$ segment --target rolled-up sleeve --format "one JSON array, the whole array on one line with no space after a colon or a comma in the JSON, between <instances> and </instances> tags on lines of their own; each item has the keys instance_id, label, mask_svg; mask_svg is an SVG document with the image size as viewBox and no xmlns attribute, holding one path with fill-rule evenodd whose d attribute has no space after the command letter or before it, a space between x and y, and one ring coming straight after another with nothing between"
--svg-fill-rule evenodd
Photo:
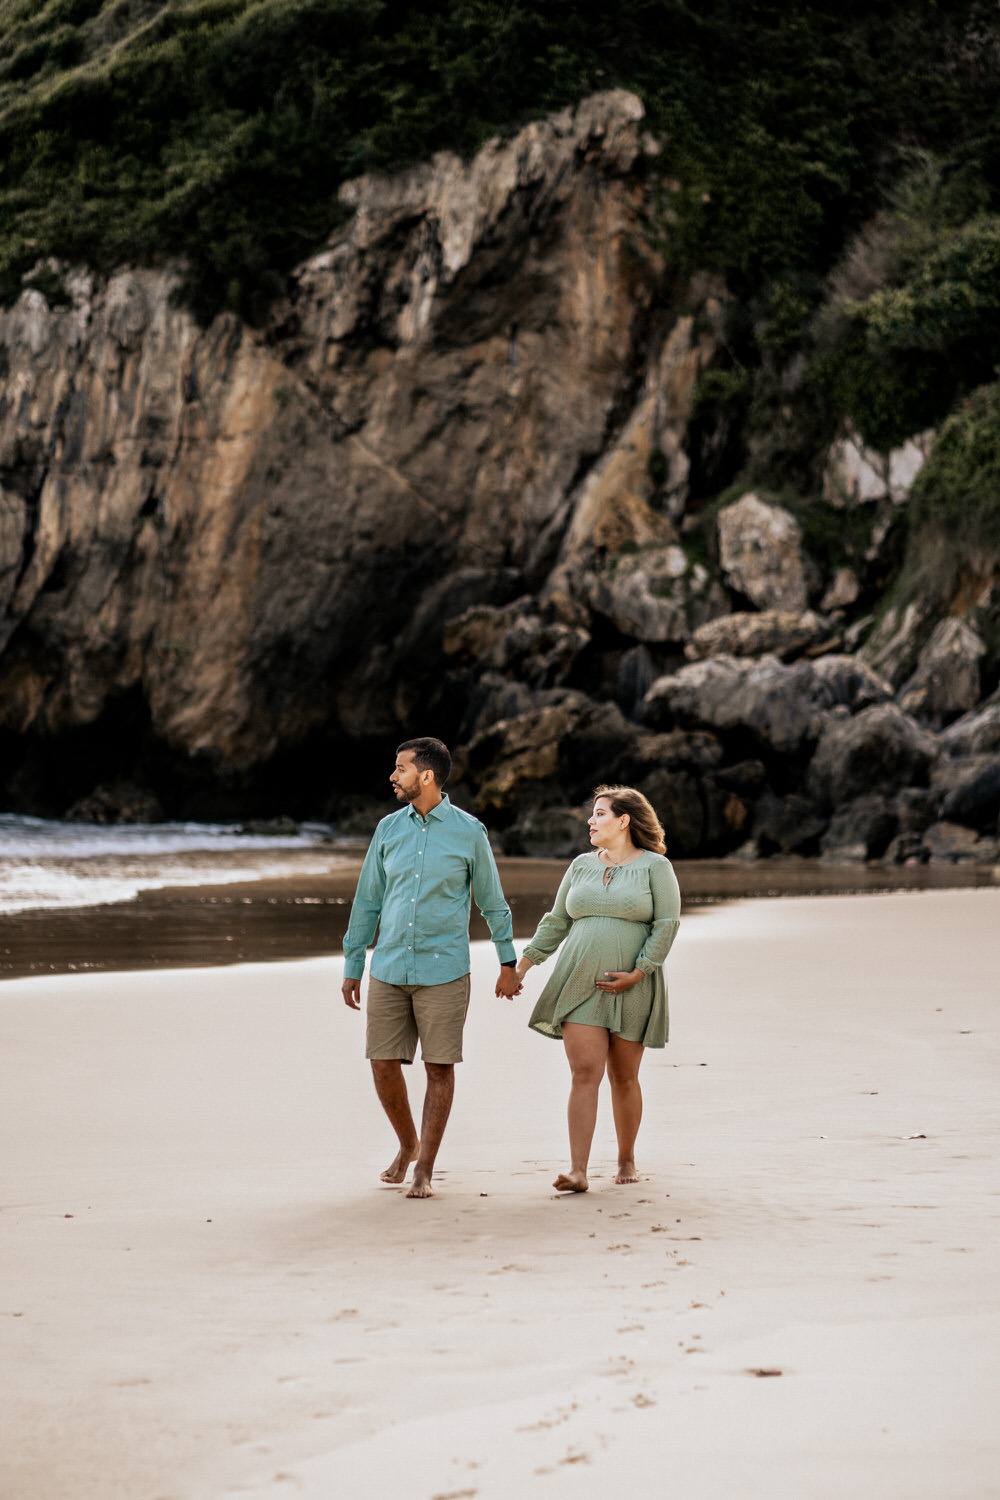
<instances>
[{"instance_id":1,"label":"rolled-up sleeve","mask_svg":"<svg viewBox=\"0 0 1000 1500\"><path fill-rule=\"evenodd\" d=\"M495 861L484 827L476 839L472 857L471 888L477 906L488 925L501 964L513 962L516 957L513 941L513 929L511 912L503 893Z\"/></svg>"},{"instance_id":2,"label":"rolled-up sleeve","mask_svg":"<svg viewBox=\"0 0 1000 1500\"><path fill-rule=\"evenodd\" d=\"M655 863L650 869L650 888L653 904L653 917L649 934L636 960L635 967L648 976L663 964L671 948L679 926L681 900L679 887L671 865L666 859Z\"/></svg>"},{"instance_id":3,"label":"rolled-up sleeve","mask_svg":"<svg viewBox=\"0 0 1000 1500\"><path fill-rule=\"evenodd\" d=\"M344 977L350 979L362 979L364 972L367 948L374 939L381 912L386 883L380 838L377 831L364 860L351 910L350 920L343 942L345 960Z\"/></svg>"},{"instance_id":4,"label":"rolled-up sleeve","mask_svg":"<svg viewBox=\"0 0 1000 1500\"><path fill-rule=\"evenodd\" d=\"M534 965L539 965L554 953L567 934L572 924L572 918L568 915L566 901L572 882L572 864L560 883L552 909L543 916L532 938L524 951L524 956Z\"/></svg>"}]
</instances>

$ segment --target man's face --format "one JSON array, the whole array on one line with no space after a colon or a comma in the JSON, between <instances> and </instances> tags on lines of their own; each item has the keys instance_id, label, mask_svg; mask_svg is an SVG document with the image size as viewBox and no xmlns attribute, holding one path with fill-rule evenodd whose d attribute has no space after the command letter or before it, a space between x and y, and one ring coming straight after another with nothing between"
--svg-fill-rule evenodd
<instances>
[{"instance_id":1,"label":"man's face","mask_svg":"<svg viewBox=\"0 0 1000 1500\"><path fill-rule=\"evenodd\" d=\"M415 752L410 750L397 753L394 770L390 777L390 782L400 803L409 803L415 801L422 791L424 773L420 772L414 764Z\"/></svg>"}]
</instances>

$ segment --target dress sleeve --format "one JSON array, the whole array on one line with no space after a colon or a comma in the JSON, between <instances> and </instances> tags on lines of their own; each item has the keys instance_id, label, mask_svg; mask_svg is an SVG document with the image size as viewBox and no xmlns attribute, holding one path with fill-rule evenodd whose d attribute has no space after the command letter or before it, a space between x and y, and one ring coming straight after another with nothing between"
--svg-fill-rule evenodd
<instances>
[{"instance_id":1,"label":"dress sleeve","mask_svg":"<svg viewBox=\"0 0 1000 1500\"><path fill-rule=\"evenodd\" d=\"M680 914L680 890L671 864L664 858L650 867L650 889L653 901L653 918L649 934L637 958L635 967L650 976L664 963L678 930Z\"/></svg>"},{"instance_id":2,"label":"dress sleeve","mask_svg":"<svg viewBox=\"0 0 1000 1500\"><path fill-rule=\"evenodd\" d=\"M554 953L569 931L572 921L566 909L566 899L572 883L574 865L570 864L560 884L552 909L544 915L523 954L534 965L541 964Z\"/></svg>"}]
</instances>

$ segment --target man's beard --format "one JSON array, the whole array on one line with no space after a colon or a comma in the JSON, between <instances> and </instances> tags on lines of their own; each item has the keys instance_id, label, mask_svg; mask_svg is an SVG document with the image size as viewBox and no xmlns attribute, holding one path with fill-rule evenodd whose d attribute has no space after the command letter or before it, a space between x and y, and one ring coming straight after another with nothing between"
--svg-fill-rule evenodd
<instances>
[{"instance_id":1,"label":"man's beard","mask_svg":"<svg viewBox=\"0 0 1000 1500\"><path fill-rule=\"evenodd\" d=\"M397 785L394 785L394 791L398 800L402 802L414 802L419 795L420 791L419 786L415 786L411 790L407 790Z\"/></svg>"}]
</instances>

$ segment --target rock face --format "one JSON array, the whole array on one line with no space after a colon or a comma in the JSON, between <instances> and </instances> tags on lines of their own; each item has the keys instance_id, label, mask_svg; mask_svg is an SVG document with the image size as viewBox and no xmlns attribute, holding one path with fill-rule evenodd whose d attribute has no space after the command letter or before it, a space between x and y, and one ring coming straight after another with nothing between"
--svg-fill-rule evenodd
<instances>
[{"instance_id":1,"label":"rock face","mask_svg":"<svg viewBox=\"0 0 1000 1500\"><path fill-rule=\"evenodd\" d=\"M203 329L174 299L184 268L95 274L62 266L66 304L27 289L0 322L0 809L116 821L183 816L328 816L361 831L400 738L438 732L455 747L455 796L487 820L509 853L566 855L587 844L582 814L597 782L629 781L652 798L674 855L788 853L852 859L989 861L996 842L1000 667L992 607L957 595L944 622L925 604L884 601L887 538L932 437L880 458L848 434L827 458L825 528L803 530L787 508L751 491L713 515L698 383L726 362L727 288L704 273L680 285L656 246L640 101L613 90L488 144L470 161L445 153L410 171L346 184L341 222L260 329L223 315Z\"/></svg>"},{"instance_id":2,"label":"rock face","mask_svg":"<svg viewBox=\"0 0 1000 1500\"><path fill-rule=\"evenodd\" d=\"M270 329L256 332L223 315L204 331L171 301L175 274L124 271L105 283L87 274L69 276L71 307L51 307L33 290L0 318L4 376L0 420L0 531L3 601L0 727L30 746L108 719L125 699L138 704L135 753L143 736L178 765L245 782L314 733L342 746L395 736L441 707L428 701L442 623L472 605L503 605L554 562L579 489L628 424L636 373L648 359L662 407L664 348L691 385L704 358L668 317L649 323L662 272L637 223L642 108L633 95L611 92L487 146L471 163L444 154L422 169L348 184L342 196L353 217L301 271ZM626 499L618 483L600 547L672 534L668 518L649 508L639 479ZM678 448L671 493L684 494ZM66 803L91 787L65 787Z\"/></svg>"}]
</instances>

